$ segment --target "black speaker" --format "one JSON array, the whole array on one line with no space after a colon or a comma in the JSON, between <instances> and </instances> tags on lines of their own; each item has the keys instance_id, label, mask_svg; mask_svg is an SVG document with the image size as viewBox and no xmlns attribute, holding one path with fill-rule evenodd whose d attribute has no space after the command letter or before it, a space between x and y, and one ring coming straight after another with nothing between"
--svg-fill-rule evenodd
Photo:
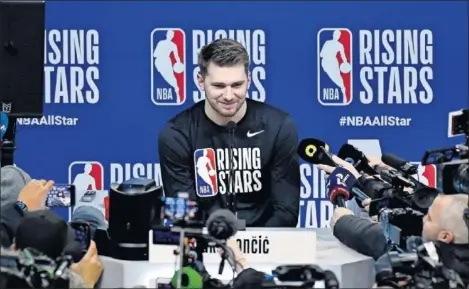
<instances>
[{"instance_id":1,"label":"black speaker","mask_svg":"<svg viewBox=\"0 0 469 289\"><path fill-rule=\"evenodd\" d=\"M156 185L155 180L140 179L131 179L126 181L121 184L111 184L111 188L109 191L109 224L108 231L111 238L118 246L127 246L125 244L135 244L130 246L135 246L138 244L148 244L149 231L152 223L157 219L161 219L161 211L163 204L161 199L163 195L163 191L162 187Z\"/></svg>"},{"instance_id":2,"label":"black speaker","mask_svg":"<svg viewBox=\"0 0 469 289\"><path fill-rule=\"evenodd\" d=\"M45 5L44 1L10 1L0 0L0 111L3 111L13 117L42 117L43 113L44 56L45 36Z\"/></svg>"}]
</instances>

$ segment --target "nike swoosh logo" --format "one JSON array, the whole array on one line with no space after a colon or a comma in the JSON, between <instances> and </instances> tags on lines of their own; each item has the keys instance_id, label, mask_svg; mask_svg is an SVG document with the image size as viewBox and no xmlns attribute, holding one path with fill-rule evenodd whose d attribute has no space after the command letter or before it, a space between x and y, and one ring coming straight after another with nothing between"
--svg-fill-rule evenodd
<instances>
[{"instance_id":1,"label":"nike swoosh logo","mask_svg":"<svg viewBox=\"0 0 469 289\"><path fill-rule=\"evenodd\" d=\"M247 137L249 138L257 135L265 131L263 130L260 131L252 133L249 131L247 133Z\"/></svg>"}]
</instances>

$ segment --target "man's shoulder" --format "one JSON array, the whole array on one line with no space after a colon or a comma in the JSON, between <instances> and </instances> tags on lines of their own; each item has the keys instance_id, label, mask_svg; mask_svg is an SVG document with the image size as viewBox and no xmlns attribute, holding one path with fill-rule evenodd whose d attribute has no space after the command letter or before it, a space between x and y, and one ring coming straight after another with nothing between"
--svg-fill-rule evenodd
<instances>
[{"instance_id":1,"label":"man's shoulder","mask_svg":"<svg viewBox=\"0 0 469 289\"><path fill-rule=\"evenodd\" d=\"M203 111L203 102L199 102L184 110L180 112L168 121L163 128L160 134L161 135L171 134L173 132L185 132L189 131L190 127L198 122L198 118L200 117L200 112Z\"/></svg>"}]
</instances>

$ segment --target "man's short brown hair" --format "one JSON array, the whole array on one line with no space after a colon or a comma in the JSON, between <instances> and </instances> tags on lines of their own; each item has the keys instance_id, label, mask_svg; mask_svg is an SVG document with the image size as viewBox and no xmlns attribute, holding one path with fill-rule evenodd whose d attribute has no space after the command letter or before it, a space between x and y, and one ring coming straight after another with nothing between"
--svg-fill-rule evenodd
<instances>
[{"instance_id":1,"label":"man's short brown hair","mask_svg":"<svg viewBox=\"0 0 469 289\"><path fill-rule=\"evenodd\" d=\"M233 40L227 39L218 39L204 46L199 53L198 62L200 70L200 75L204 78L207 74L207 69L210 62L212 62L218 66L223 67L229 67L234 66L243 63L245 70L247 76L249 72L249 67L250 61L249 56L245 48L238 42Z\"/></svg>"}]
</instances>

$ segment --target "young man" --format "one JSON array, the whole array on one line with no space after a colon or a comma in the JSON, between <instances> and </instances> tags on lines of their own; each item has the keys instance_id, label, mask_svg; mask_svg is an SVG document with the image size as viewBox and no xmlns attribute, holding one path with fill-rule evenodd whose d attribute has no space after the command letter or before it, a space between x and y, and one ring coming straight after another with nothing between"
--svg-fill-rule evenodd
<instances>
[{"instance_id":1,"label":"young man","mask_svg":"<svg viewBox=\"0 0 469 289\"><path fill-rule=\"evenodd\" d=\"M173 196L178 192L188 192L191 197L199 202L200 209L209 214L215 209L225 207L234 193L236 198L238 218L246 220L246 225L253 227L297 227L299 208L300 182L298 157L296 153L298 142L297 130L291 118L285 112L266 104L246 99L247 92L250 84L249 59L247 52L241 44L235 41L223 39L214 41L201 49L198 60L200 69L198 80L199 85L206 95L205 100L180 113L168 122L160 134L158 144L163 183L166 196Z\"/></svg>"}]
</instances>

